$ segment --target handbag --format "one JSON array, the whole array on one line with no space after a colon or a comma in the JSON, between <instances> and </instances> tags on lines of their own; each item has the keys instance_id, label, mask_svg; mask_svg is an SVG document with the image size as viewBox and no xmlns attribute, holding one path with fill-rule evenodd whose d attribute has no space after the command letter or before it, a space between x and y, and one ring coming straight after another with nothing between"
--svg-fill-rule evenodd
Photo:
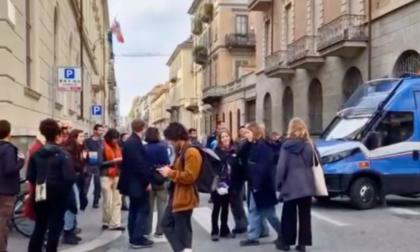
<instances>
[{"instance_id":1,"label":"handbag","mask_svg":"<svg viewBox=\"0 0 420 252\"><path fill-rule=\"evenodd\" d=\"M221 176L223 176L225 169L226 165L228 167L228 171L230 169L229 166L229 164L223 164L220 174L220 177L219 175L216 175L213 180L212 187L211 185L211 190L212 192L216 191L221 187L227 187L225 188L229 189L229 186L225 183L223 182L223 178ZM222 182L223 184L223 185L221 184Z\"/></svg>"},{"instance_id":2,"label":"handbag","mask_svg":"<svg viewBox=\"0 0 420 252\"><path fill-rule=\"evenodd\" d=\"M324 197L328 196L328 192L325 180L325 178L322 166L314 145L311 140L310 142L313 152L313 164L312 168L313 172L315 189L315 196L319 196Z\"/></svg>"}]
</instances>

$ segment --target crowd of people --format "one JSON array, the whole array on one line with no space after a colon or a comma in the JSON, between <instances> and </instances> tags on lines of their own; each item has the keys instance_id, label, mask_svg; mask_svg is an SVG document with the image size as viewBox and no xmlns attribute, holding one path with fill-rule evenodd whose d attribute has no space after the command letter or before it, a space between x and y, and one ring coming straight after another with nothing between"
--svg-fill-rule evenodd
<instances>
[{"instance_id":1,"label":"crowd of people","mask_svg":"<svg viewBox=\"0 0 420 252\"><path fill-rule=\"evenodd\" d=\"M223 238L232 239L241 234L246 234L246 238L240 241L240 246L250 246L259 245L259 239L270 235L267 224L271 225L278 235L274 242L276 249L288 251L297 243L296 250L303 252L312 245L311 226L311 200L315 193L313 169L319 156L304 122L300 118L291 119L287 133L283 136L275 132L266 135L265 125L252 122L240 127L239 135L235 140L223 123L218 121L216 131L209 135L205 142L199 142L196 129L186 129L181 123L173 122L162 132L153 127L146 128L145 122L139 119L132 120L131 128L132 132L120 134L115 128L104 131L103 125L95 125L93 136L86 138L85 132L73 128L71 124L50 119L40 122L38 139L28 153L26 178L30 195L26 205L25 214L36 222L28 247L28 252L42 252L56 252L61 238L63 243L75 245L81 241L77 218L79 211L84 211L89 205L88 196L89 186L94 184L92 208L99 208L102 198L102 230L125 231L120 212L129 210L127 228L130 246L134 248L153 247L153 237L166 237L174 252L192 251L193 234L192 223L192 212L200 203L200 188L198 184L209 171L214 175L209 193L212 205L211 224L211 240L216 242ZM25 157L10 141L12 127L8 121L2 120L0 124L0 252L7 251L8 227L7 223L13 212L14 196L19 192L20 172L25 162ZM282 217L278 217L275 206L283 201ZM229 210L234 217L235 227L229 227L228 222ZM218 162L210 162L207 153L212 153ZM156 227L152 226L155 209L157 213ZM249 209L247 214L244 207L244 199Z\"/></svg>"}]
</instances>

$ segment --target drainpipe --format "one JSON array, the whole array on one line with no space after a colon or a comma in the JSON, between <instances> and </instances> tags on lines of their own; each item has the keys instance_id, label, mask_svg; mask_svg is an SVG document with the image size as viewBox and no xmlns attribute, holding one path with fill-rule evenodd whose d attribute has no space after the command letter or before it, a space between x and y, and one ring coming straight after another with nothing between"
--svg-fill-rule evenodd
<instances>
[{"instance_id":1,"label":"drainpipe","mask_svg":"<svg viewBox=\"0 0 420 252\"><path fill-rule=\"evenodd\" d=\"M368 43L367 54L368 60L367 58L368 81L370 81L372 77L372 70L371 72L372 64L372 0L369 0L368 3Z\"/></svg>"},{"instance_id":2,"label":"drainpipe","mask_svg":"<svg viewBox=\"0 0 420 252\"><path fill-rule=\"evenodd\" d=\"M271 39L270 37L271 43L271 54L273 54L274 50L274 2L272 3L271 12Z\"/></svg>"}]
</instances>

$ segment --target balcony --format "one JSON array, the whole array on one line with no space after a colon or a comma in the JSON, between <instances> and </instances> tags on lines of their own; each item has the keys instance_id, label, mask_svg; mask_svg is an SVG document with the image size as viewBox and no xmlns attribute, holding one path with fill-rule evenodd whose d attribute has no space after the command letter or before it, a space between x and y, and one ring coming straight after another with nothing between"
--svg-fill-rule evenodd
<instances>
[{"instance_id":1,"label":"balcony","mask_svg":"<svg viewBox=\"0 0 420 252\"><path fill-rule=\"evenodd\" d=\"M205 3L202 7L200 17L201 21L205 23L210 23L212 21L213 17L213 13L214 9L213 4L209 3Z\"/></svg>"},{"instance_id":2,"label":"balcony","mask_svg":"<svg viewBox=\"0 0 420 252\"><path fill-rule=\"evenodd\" d=\"M295 70L289 67L288 62L288 51L286 50L279 50L265 57L265 66L264 71L267 77L272 78L287 78L292 76L295 74Z\"/></svg>"},{"instance_id":3,"label":"balcony","mask_svg":"<svg viewBox=\"0 0 420 252\"><path fill-rule=\"evenodd\" d=\"M167 104L165 108L165 111L169 112L167 113L172 113L173 111L173 109L171 105L169 104Z\"/></svg>"},{"instance_id":4,"label":"balcony","mask_svg":"<svg viewBox=\"0 0 420 252\"><path fill-rule=\"evenodd\" d=\"M203 89L202 101L203 103L212 105L214 103L218 103L220 99L223 95L225 93L225 89L224 86L208 86Z\"/></svg>"},{"instance_id":5,"label":"balcony","mask_svg":"<svg viewBox=\"0 0 420 252\"><path fill-rule=\"evenodd\" d=\"M178 78L177 79L177 74L174 70L173 73L171 70L170 74L169 78L170 76L169 82L172 83L176 83L176 82Z\"/></svg>"},{"instance_id":6,"label":"balcony","mask_svg":"<svg viewBox=\"0 0 420 252\"><path fill-rule=\"evenodd\" d=\"M195 63L201 65L205 65L207 62L208 55L207 48L203 46L196 46L193 50L193 59Z\"/></svg>"},{"instance_id":7,"label":"balcony","mask_svg":"<svg viewBox=\"0 0 420 252\"><path fill-rule=\"evenodd\" d=\"M305 36L288 45L288 58L287 62L289 66L293 69L299 68L309 70L314 70L325 62L324 58L320 57L317 51L316 43L317 41L316 36Z\"/></svg>"},{"instance_id":8,"label":"balcony","mask_svg":"<svg viewBox=\"0 0 420 252\"><path fill-rule=\"evenodd\" d=\"M226 34L225 39L225 44L229 50L233 50L237 49L241 50L255 50L256 42L255 33L251 32L243 34L237 33Z\"/></svg>"},{"instance_id":9,"label":"balcony","mask_svg":"<svg viewBox=\"0 0 420 252\"><path fill-rule=\"evenodd\" d=\"M199 103L198 98L187 98L185 102L185 106L186 110L187 110L193 113L197 113L199 109Z\"/></svg>"},{"instance_id":10,"label":"balcony","mask_svg":"<svg viewBox=\"0 0 420 252\"><path fill-rule=\"evenodd\" d=\"M273 0L248 0L248 7L249 11L267 11L272 5L273 4Z\"/></svg>"},{"instance_id":11,"label":"balcony","mask_svg":"<svg viewBox=\"0 0 420 252\"><path fill-rule=\"evenodd\" d=\"M365 16L359 15L345 14L324 25L318 29L317 48L319 55L324 57L333 56L347 58L351 58L357 55L367 47L368 37L365 32L364 25Z\"/></svg>"},{"instance_id":12,"label":"balcony","mask_svg":"<svg viewBox=\"0 0 420 252\"><path fill-rule=\"evenodd\" d=\"M191 19L191 33L197 36L201 35L201 34L203 31L203 25L202 21L198 18L195 17Z\"/></svg>"}]
</instances>

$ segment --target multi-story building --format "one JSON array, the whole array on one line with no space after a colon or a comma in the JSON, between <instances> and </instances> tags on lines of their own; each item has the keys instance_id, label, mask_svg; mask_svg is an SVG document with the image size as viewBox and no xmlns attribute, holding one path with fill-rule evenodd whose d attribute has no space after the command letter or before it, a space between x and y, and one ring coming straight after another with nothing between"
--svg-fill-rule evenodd
<instances>
[{"instance_id":1,"label":"multi-story building","mask_svg":"<svg viewBox=\"0 0 420 252\"><path fill-rule=\"evenodd\" d=\"M162 131L166 128L169 123L170 119L170 115L167 111L166 109L169 103L169 83L166 84L160 85L159 85L151 101L150 109L151 113L150 124Z\"/></svg>"},{"instance_id":2,"label":"multi-story building","mask_svg":"<svg viewBox=\"0 0 420 252\"><path fill-rule=\"evenodd\" d=\"M142 113L141 108L142 102L144 97L142 96L138 96L133 99L131 108L130 109L128 116L133 119L141 118L142 116L141 111Z\"/></svg>"},{"instance_id":3,"label":"multi-story building","mask_svg":"<svg viewBox=\"0 0 420 252\"><path fill-rule=\"evenodd\" d=\"M405 72L418 73L420 62L419 28L420 24L420 2L412 0L249 0L249 9L255 21L255 29L257 41L256 71L257 85L257 99L256 108L257 120L264 122L268 129L285 131L290 118L297 116L307 121L311 133L317 135L328 125L338 110L360 84L375 78L398 76Z\"/></svg>"},{"instance_id":4,"label":"multi-story building","mask_svg":"<svg viewBox=\"0 0 420 252\"><path fill-rule=\"evenodd\" d=\"M169 68L169 97L168 106L166 109L171 115L171 121L176 121L182 123L185 127L189 128L193 127L199 130L200 123L199 104L199 92L197 84L193 79L193 73L192 68L193 64L192 53L193 46L192 37L178 45L168 60L167 65Z\"/></svg>"},{"instance_id":5,"label":"multi-story building","mask_svg":"<svg viewBox=\"0 0 420 252\"><path fill-rule=\"evenodd\" d=\"M1 119L8 119L13 124L13 134L19 143L19 147L23 149L32 141L36 133L40 121L54 115L56 119L71 120L75 127L88 132L94 122L90 117L90 105L99 104L105 105L108 77L109 44L106 35L109 28L108 1L82 1L72 0L66 1L46 0L42 1L24 0L19 1L3 0L0 3L0 68L0 101ZM55 90L54 70L56 66L79 66L84 61L83 94L73 92L61 92ZM84 18L83 23L79 17L82 10ZM103 121L105 117L98 120Z\"/></svg>"},{"instance_id":6,"label":"multi-story building","mask_svg":"<svg viewBox=\"0 0 420 252\"><path fill-rule=\"evenodd\" d=\"M238 0L234 1L226 0L194 0L191 5L188 12L191 16L191 31L194 36L193 39L194 46L193 51L193 76L194 82L197 87L201 87L201 101L200 112L203 113L201 132L207 134L214 130L215 121L226 121L230 113L235 114L239 111L241 122L237 122L237 116L232 116L233 123L228 124L236 125L244 123L243 113L244 114L243 102L236 103L232 101L226 102L230 104L225 110L222 105L225 103L222 98L225 93L226 85L239 78L239 68L242 66L251 66L255 65L255 36L253 28L249 23L248 0Z\"/></svg>"}]
</instances>

